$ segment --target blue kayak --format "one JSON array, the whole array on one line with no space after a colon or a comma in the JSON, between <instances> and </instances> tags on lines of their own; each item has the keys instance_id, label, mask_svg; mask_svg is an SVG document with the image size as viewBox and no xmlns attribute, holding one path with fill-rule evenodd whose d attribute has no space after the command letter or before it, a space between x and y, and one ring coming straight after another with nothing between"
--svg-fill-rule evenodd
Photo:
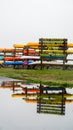
<instances>
[{"instance_id":1,"label":"blue kayak","mask_svg":"<svg viewBox=\"0 0 73 130\"><path fill-rule=\"evenodd\" d=\"M25 63L22 61L7 61L3 62L3 65L23 65Z\"/></svg>"},{"instance_id":2,"label":"blue kayak","mask_svg":"<svg viewBox=\"0 0 73 130\"><path fill-rule=\"evenodd\" d=\"M0 56L0 60L3 60L4 58L4 56Z\"/></svg>"}]
</instances>

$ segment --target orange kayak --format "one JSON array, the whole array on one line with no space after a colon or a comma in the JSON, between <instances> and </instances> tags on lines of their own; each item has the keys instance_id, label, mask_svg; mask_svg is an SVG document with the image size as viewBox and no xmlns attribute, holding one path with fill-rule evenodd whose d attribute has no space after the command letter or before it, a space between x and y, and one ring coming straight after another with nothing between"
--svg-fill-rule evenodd
<instances>
[{"instance_id":1,"label":"orange kayak","mask_svg":"<svg viewBox=\"0 0 73 130\"><path fill-rule=\"evenodd\" d=\"M28 88L24 87L26 88L22 88L23 91L29 93L27 92L38 93L41 91L37 88Z\"/></svg>"},{"instance_id":2,"label":"orange kayak","mask_svg":"<svg viewBox=\"0 0 73 130\"><path fill-rule=\"evenodd\" d=\"M7 61L12 61L17 60L21 60L21 58L19 57L5 57L4 60Z\"/></svg>"},{"instance_id":3,"label":"orange kayak","mask_svg":"<svg viewBox=\"0 0 73 130\"><path fill-rule=\"evenodd\" d=\"M30 54L34 55L35 54L35 50L31 49L27 49L29 50L24 50L24 54L26 55Z\"/></svg>"},{"instance_id":4,"label":"orange kayak","mask_svg":"<svg viewBox=\"0 0 73 130\"><path fill-rule=\"evenodd\" d=\"M26 101L28 103L37 103L37 99L24 99L24 101Z\"/></svg>"},{"instance_id":5,"label":"orange kayak","mask_svg":"<svg viewBox=\"0 0 73 130\"><path fill-rule=\"evenodd\" d=\"M4 48L0 48L0 52L4 52Z\"/></svg>"},{"instance_id":6,"label":"orange kayak","mask_svg":"<svg viewBox=\"0 0 73 130\"><path fill-rule=\"evenodd\" d=\"M14 52L14 49L10 48L6 48L5 47L4 52Z\"/></svg>"}]
</instances>

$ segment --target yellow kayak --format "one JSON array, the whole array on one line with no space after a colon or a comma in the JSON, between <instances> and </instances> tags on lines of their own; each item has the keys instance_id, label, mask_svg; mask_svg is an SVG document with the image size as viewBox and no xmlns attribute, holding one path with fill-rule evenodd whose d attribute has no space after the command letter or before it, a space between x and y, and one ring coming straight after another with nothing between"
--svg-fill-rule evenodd
<instances>
[{"instance_id":1,"label":"yellow kayak","mask_svg":"<svg viewBox=\"0 0 73 130\"><path fill-rule=\"evenodd\" d=\"M31 98L36 97L37 99L37 94L36 93L32 94L28 94L22 93L19 94L19 93L15 94L12 94L12 97L15 98L21 98L28 97L26 98L33 97Z\"/></svg>"},{"instance_id":2,"label":"yellow kayak","mask_svg":"<svg viewBox=\"0 0 73 130\"><path fill-rule=\"evenodd\" d=\"M60 54L64 53L64 51L64 50L51 50L47 49L49 50L43 50L43 53L47 54L50 53L60 53ZM73 54L73 50L65 50L65 52L68 54Z\"/></svg>"},{"instance_id":3,"label":"yellow kayak","mask_svg":"<svg viewBox=\"0 0 73 130\"><path fill-rule=\"evenodd\" d=\"M28 47L35 48L35 49L40 47L38 46L40 45L39 42L28 42L27 45Z\"/></svg>"},{"instance_id":4,"label":"yellow kayak","mask_svg":"<svg viewBox=\"0 0 73 130\"><path fill-rule=\"evenodd\" d=\"M0 52L4 52L4 48L0 48Z\"/></svg>"},{"instance_id":5,"label":"yellow kayak","mask_svg":"<svg viewBox=\"0 0 73 130\"><path fill-rule=\"evenodd\" d=\"M39 42L30 42L23 44L18 44L16 43L12 46L15 48L22 48L26 47L37 48L39 47Z\"/></svg>"},{"instance_id":6,"label":"yellow kayak","mask_svg":"<svg viewBox=\"0 0 73 130\"><path fill-rule=\"evenodd\" d=\"M5 61L1 60L0 63L1 64Z\"/></svg>"},{"instance_id":7,"label":"yellow kayak","mask_svg":"<svg viewBox=\"0 0 73 130\"><path fill-rule=\"evenodd\" d=\"M13 44L13 47L16 48L23 48L27 46L26 44L18 44L17 43Z\"/></svg>"}]
</instances>

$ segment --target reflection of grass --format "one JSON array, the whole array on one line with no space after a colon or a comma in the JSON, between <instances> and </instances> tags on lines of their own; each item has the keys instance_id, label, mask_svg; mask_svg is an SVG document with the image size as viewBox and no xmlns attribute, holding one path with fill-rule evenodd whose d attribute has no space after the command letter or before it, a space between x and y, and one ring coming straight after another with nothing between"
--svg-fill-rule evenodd
<instances>
[{"instance_id":1,"label":"reflection of grass","mask_svg":"<svg viewBox=\"0 0 73 130\"><path fill-rule=\"evenodd\" d=\"M18 69L4 68L0 68L0 76L4 76L17 79L21 79L25 81L41 83L49 84L50 86L55 85L55 86L57 85L61 85L65 87L68 87L66 86L71 87L69 86L73 87L73 69L72 71L70 70L65 70L55 69L45 70L47 69L43 70L34 70L30 69L32 70Z\"/></svg>"}]
</instances>

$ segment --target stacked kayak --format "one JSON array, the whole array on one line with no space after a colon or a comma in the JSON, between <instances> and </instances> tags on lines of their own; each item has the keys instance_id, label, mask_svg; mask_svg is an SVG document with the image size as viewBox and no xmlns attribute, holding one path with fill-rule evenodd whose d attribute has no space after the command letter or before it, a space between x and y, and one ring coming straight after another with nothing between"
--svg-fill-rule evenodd
<instances>
[{"instance_id":1,"label":"stacked kayak","mask_svg":"<svg viewBox=\"0 0 73 130\"><path fill-rule=\"evenodd\" d=\"M25 63L22 61L7 61L3 62L3 65L23 65Z\"/></svg>"},{"instance_id":2,"label":"stacked kayak","mask_svg":"<svg viewBox=\"0 0 73 130\"><path fill-rule=\"evenodd\" d=\"M27 43L28 48L29 47L34 48L36 48L34 49L39 48L39 42L31 42Z\"/></svg>"},{"instance_id":3,"label":"stacked kayak","mask_svg":"<svg viewBox=\"0 0 73 130\"><path fill-rule=\"evenodd\" d=\"M40 56L27 56L23 55L22 57L21 55L21 59L23 59L26 60L24 59L29 60L40 60Z\"/></svg>"},{"instance_id":4,"label":"stacked kayak","mask_svg":"<svg viewBox=\"0 0 73 130\"><path fill-rule=\"evenodd\" d=\"M0 56L0 60L4 60L4 56Z\"/></svg>"},{"instance_id":5,"label":"stacked kayak","mask_svg":"<svg viewBox=\"0 0 73 130\"><path fill-rule=\"evenodd\" d=\"M32 63L32 61L4 61L6 62L2 61L1 64L6 65L28 65Z\"/></svg>"},{"instance_id":6,"label":"stacked kayak","mask_svg":"<svg viewBox=\"0 0 73 130\"><path fill-rule=\"evenodd\" d=\"M20 61L21 59L21 57L6 57L5 56L4 61Z\"/></svg>"},{"instance_id":7,"label":"stacked kayak","mask_svg":"<svg viewBox=\"0 0 73 130\"><path fill-rule=\"evenodd\" d=\"M25 49L23 52L24 55L35 55L36 51L33 49Z\"/></svg>"},{"instance_id":8,"label":"stacked kayak","mask_svg":"<svg viewBox=\"0 0 73 130\"><path fill-rule=\"evenodd\" d=\"M12 46L15 48L23 48L28 47L35 48L35 49L39 47L39 42L29 42L25 44L18 44L16 43Z\"/></svg>"},{"instance_id":9,"label":"stacked kayak","mask_svg":"<svg viewBox=\"0 0 73 130\"><path fill-rule=\"evenodd\" d=\"M23 48L27 46L26 44L20 44L16 43L12 46L15 48Z\"/></svg>"},{"instance_id":10,"label":"stacked kayak","mask_svg":"<svg viewBox=\"0 0 73 130\"><path fill-rule=\"evenodd\" d=\"M2 60L0 60L0 65L2 65L4 61Z\"/></svg>"},{"instance_id":11,"label":"stacked kayak","mask_svg":"<svg viewBox=\"0 0 73 130\"><path fill-rule=\"evenodd\" d=\"M15 48L0 48L0 64L7 65L31 65L36 64L34 65L41 64L41 58L43 61L42 63L45 64L49 64L50 62L53 63L50 61L60 61L58 60L64 61L66 58L66 62L67 60L69 64L71 62L69 62L70 60L73 64L72 60L73 62L73 43L67 43L65 46L63 43L63 39L62 42L59 38L59 42L57 39L55 39L51 40L49 42L44 40L41 45L40 42L30 42L23 44L25 43L21 44L16 43L12 46ZM54 41L55 40L56 40L56 42Z\"/></svg>"}]
</instances>

